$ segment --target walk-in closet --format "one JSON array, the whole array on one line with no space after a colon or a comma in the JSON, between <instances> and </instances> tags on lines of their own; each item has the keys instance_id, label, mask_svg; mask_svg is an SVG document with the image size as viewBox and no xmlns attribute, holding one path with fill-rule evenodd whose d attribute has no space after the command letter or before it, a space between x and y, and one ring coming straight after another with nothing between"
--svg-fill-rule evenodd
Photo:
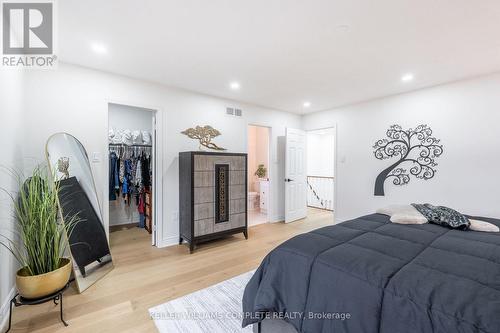
<instances>
[{"instance_id":1,"label":"walk-in closet","mask_svg":"<svg viewBox=\"0 0 500 333\"><path fill-rule=\"evenodd\" d=\"M154 110L118 104L109 103L109 155L109 224L111 233L116 232L153 233L154 225L153 201L154 181L154 120L155 114Z\"/></svg>"}]
</instances>

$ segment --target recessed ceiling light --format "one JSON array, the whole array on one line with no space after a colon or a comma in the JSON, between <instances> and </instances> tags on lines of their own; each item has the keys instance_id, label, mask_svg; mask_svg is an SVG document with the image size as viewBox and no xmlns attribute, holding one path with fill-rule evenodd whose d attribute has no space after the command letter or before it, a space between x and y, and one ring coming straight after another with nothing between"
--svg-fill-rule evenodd
<instances>
[{"instance_id":1,"label":"recessed ceiling light","mask_svg":"<svg viewBox=\"0 0 500 333\"><path fill-rule=\"evenodd\" d=\"M405 82L409 82L413 80L414 79L414 75L410 73L406 74L401 77L401 81Z\"/></svg>"},{"instance_id":2,"label":"recessed ceiling light","mask_svg":"<svg viewBox=\"0 0 500 333\"><path fill-rule=\"evenodd\" d=\"M311 106L311 102L307 101L303 103L303 105L306 109L307 108Z\"/></svg>"},{"instance_id":3,"label":"recessed ceiling light","mask_svg":"<svg viewBox=\"0 0 500 333\"><path fill-rule=\"evenodd\" d=\"M346 33L349 32L350 28L351 27L347 24L339 24L341 25L337 25L336 29L340 32Z\"/></svg>"},{"instance_id":4,"label":"recessed ceiling light","mask_svg":"<svg viewBox=\"0 0 500 333\"><path fill-rule=\"evenodd\" d=\"M240 88L240 84L237 82L231 82L230 84L230 88L233 90L239 90Z\"/></svg>"},{"instance_id":5,"label":"recessed ceiling light","mask_svg":"<svg viewBox=\"0 0 500 333\"><path fill-rule=\"evenodd\" d=\"M95 53L100 54L106 54L107 52L107 47L100 43L92 43L91 46L92 49Z\"/></svg>"}]
</instances>

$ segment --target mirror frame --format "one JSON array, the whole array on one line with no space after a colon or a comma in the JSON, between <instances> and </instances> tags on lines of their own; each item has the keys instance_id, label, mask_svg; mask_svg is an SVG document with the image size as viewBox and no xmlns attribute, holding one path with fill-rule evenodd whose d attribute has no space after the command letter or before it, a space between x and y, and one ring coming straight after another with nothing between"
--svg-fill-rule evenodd
<instances>
[{"instance_id":1,"label":"mirror frame","mask_svg":"<svg viewBox=\"0 0 500 333\"><path fill-rule=\"evenodd\" d=\"M91 184L95 193L101 222L105 230L106 236L107 241L109 249L109 254L111 257L111 261L108 269L102 271L100 276L96 277L95 281L93 281L86 286L82 285L78 278L75 278L78 276L77 269L74 265L73 255L71 252L71 246L68 246L69 252L72 258L72 266L74 279L79 293L81 293L90 287L107 274L114 269L113 256L111 252L111 248L109 242L109 233L107 233L104 223L104 218L101 204L99 199L96 185L94 176L90 162L88 153L85 147L80 140L71 134L66 132L58 132L49 136L45 144L45 156L49 171L51 174L55 175L57 170L54 170L50 159L49 148L49 143L51 139L58 135L66 135L72 138L83 148L83 152L85 156L88 163L90 173L92 180ZM60 218L64 223L64 218L61 204L58 197L57 199L59 208L59 214ZM66 233L66 239L69 245L69 239Z\"/></svg>"}]
</instances>

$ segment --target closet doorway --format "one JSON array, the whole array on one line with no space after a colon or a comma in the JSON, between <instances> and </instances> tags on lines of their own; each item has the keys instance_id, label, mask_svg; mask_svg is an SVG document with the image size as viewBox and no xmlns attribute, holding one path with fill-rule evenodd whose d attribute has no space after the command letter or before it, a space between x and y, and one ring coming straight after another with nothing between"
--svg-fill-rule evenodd
<instances>
[{"instance_id":1,"label":"closet doorway","mask_svg":"<svg viewBox=\"0 0 500 333\"><path fill-rule=\"evenodd\" d=\"M268 127L253 125L249 125L247 130L248 174L248 181L247 192L248 201L247 205L248 215L248 225L251 226L269 222L270 200L270 180L269 176L270 160L270 133L271 129Z\"/></svg>"},{"instance_id":2,"label":"closet doorway","mask_svg":"<svg viewBox=\"0 0 500 333\"><path fill-rule=\"evenodd\" d=\"M156 110L120 104L108 103L108 145L109 150L108 159L109 195L108 202L110 239L114 232L129 233L127 239L151 239L151 244L156 246L156 225L155 202L156 190L155 186L156 176L155 162L156 158Z\"/></svg>"}]
</instances>

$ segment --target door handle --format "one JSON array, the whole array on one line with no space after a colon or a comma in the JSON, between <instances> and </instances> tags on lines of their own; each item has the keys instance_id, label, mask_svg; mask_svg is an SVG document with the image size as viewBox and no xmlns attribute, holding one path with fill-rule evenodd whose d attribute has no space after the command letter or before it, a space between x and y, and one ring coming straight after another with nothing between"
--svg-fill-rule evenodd
<instances>
[{"instance_id":1,"label":"door handle","mask_svg":"<svg viewBox=\"0 0 500 333\"><path fill-rule=\"evenodd\" d=\"M290 182L294 180L288 178L287 178L286 177L285 182Z\"/></svg>"}]
</instances>

